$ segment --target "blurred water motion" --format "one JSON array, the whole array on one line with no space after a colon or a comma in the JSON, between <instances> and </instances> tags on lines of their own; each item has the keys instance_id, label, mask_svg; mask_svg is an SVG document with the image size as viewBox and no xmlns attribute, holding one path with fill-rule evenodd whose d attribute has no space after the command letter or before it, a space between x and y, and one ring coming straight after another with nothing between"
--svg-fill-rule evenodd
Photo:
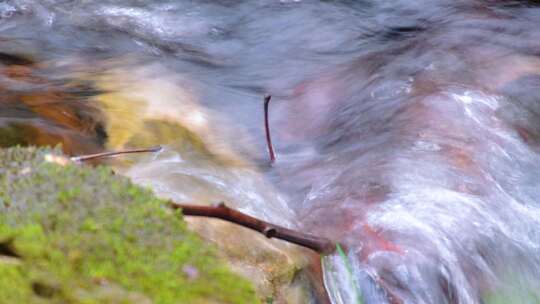
<instances>
[{"instance_id":1,"label":"blurred water motion","mask_svg":"<svg viewBox=\"0 0 540 304\"><path fill-rule=\"evenodd\" d=\"M159 193L187 201L226 199L254 215L338 240L343 244L347 257L336 255L324 258L324 278L333 303L430 303L540 303L540 30L540 8L532 1L453 1L447 0L343 1L61 1L16 0L0 2L0 86L5 94L0 100L0 123L3 145L64 142L74 152L165 141L169 154L132 164L125 172L141 182L151 184ZM267 166L262 117L262 94L272 93L270 123L278 156L275 166Z\"/></svg>"}]
</instances>

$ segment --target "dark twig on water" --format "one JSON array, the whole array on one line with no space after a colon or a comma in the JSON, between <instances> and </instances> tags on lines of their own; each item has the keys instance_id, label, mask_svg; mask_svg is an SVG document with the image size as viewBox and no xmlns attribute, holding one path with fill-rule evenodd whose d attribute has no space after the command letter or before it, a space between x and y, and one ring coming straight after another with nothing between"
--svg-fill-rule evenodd
<instances>
[{"instance_id":1,"label":"dark twig on water","mask_svg":"<svg viewBox=\"0 0 540 304\"><path fill-rule=\"evenodd\" d=\"M91 160L101 158L114 156L124 154L141 153L145 153L158 152L162 150L162 146L156 146L156 147L137 149L133 149L117 151L104 152L100 153L71 157L71 160L75 162L79 162Z\"/></svg>"},{"instance_id":2,"label":"dark twig on water","mask_svg":"<svg viewBox=\"0 0 540 304\"><path fill-rule=\"evenodd\" d=\"M269 121L268 116L269 116L268 112L269 103L271 99L271 95L265 95L264 98L264 120L265 124L266 140L270 158L270 163L274 163L276 158L275 155L271 139L269 127Z\"/></svg>"},{"instance_id":3,"label":"dark twig on water","mask_svg":"<svg viewBox=\"0 0 540 304\"><path fill-rule=\"evenodd\" d=\"M283 240L305 247L309 248L322 254L329 254L336 250L336 244L328 239L319 237L309 234L296 231L268 223L228 207L223 202L214 206L184 205L185 204L170 203L174 209L181 209L184 215L218 218L259 232L269 238L277 238Z\"/></svg>"}]
</instances>

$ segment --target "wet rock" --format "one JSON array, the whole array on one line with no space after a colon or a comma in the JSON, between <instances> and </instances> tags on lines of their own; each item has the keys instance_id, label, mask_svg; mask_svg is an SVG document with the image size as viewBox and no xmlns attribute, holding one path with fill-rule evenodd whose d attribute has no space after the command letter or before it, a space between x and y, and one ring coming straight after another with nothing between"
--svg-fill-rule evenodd
<instances>
[{"instance_id":1,"label":"wet rock","mask_svg":"<svg viewBox=\"0 0 540 304\"><path fill-rule=\"evenodd\" d=\"M307 303L307 290L309 282L305 281L301 284L292 285L296 275L307 265L306 252L292 245L286 244L278 240L270 240L259 234L223 221L197 218L187 218L190 227L205 239L211 241L217 245L222 256L228 260L233 270L252 281L261 297L265 299L272 298L275 303ZM289 298L302 299L297 302L290 302Z\"/></svg>"},{"instance_id":2,"label":"wet rock","mask_svg":"<svg viewBox=\"0 0 540 304\"><path fill-rule=\"evenodd\" d=\"M48 65L37 63L28 58L12 54L0 53L0 90L2 94L0 101L0 147L7 147L15 145L52 145L62 144L64 152L71 154L95 152L102 150L107 136L104 130L102 117L100 112L91 101L91 97L99 93L84 81L78 81L71 79L50 79L42 74Z\"/></svg>"},{"instance_id":3,"label":"wet rock","mask_svg":"<svg viewBox=\"0 0 540 304\"><path fill-rule=\"evenodd\" d=\"M160 67L151 66L143 68L128 70L124 69L110 70L98 81L100 88L108 92L97 97L106 118L106 132L109 137L106 145L112 149L158 145L168 145L181 152L193 152L203 157L218 159L222 163L246 164L244 160L238 156L238 149L230 144L230 138L243 138L244 134L241 129L235 129L232 124L199 104L194 93L189 90L189 84L183 79L176 77L170 72ZM246 143L246 147L251 146Z\"/></svg>"}]
</instances>

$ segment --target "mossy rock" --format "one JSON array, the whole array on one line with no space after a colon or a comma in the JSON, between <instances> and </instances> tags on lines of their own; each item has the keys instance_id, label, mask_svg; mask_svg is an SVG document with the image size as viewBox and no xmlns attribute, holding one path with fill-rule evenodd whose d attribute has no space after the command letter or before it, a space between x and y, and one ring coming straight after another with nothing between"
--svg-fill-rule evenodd
<instances>
[{"instance_id":1,"label":"mossy rock","mask_svg":"<svg viewBox=\"0 0 540 304\"><path fill-rule=\"evenodd\" d=\"M44 160L48 154L60 154L55 150L24 148L11 148L0 151L0 303L257 303L258 299L250 283L234 274L216 257L216 252L187 229L181 215L166 206L167 202L157 198L149 191L132 184L128 179L115 175L106 167L93 168L69 164L64 166Z\"/></svg>"}]
</instances>

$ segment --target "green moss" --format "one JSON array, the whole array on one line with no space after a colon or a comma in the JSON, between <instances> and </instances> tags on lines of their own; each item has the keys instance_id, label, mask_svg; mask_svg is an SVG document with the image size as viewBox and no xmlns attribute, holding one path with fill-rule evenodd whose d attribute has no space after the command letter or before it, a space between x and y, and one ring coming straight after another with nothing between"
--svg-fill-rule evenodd
<instances>
[{"instance_id":1,"label":"green moss","mask_svg":"<svg viewBox=\"0 0 540 304\"><path fill-rule=\"evenodd\" d=\"M0 147L8 147L16 145L28 145L27 138L29 138L29 132L28 128L22 125L12 124L8 124L0 126Z\"/></svg>"},{"instance_id":2,"label":"green moss","mask_svg":"<svg viewBox=\"0 0 540 304\"><path fill-rule=\"evenodd\" d=\"M520 272L506 270L506 271L498 275L500 282L489 290L484 291L482 298L482 302L486 304L505 304L509 303L514 304L540 304L540 293L536 284L533 284L534 280L525 276Z\"/></svg>"},{"instance_id":3,"label":"green moss","mask_svg":"<svg viewBox=\"0 0 540 304\"><path fill-rule=\"evenodd\" d=\"M251 303L258 302L254 290L248 282L232 274L216 257L214 250L186 229L180 213L167 208L165 201L158 199L149 191L134 185L126 178L116 176L106 167L92 168L72 165L62 166L44 161L45 154L59 152L49 150L12 148L0 151L0 275L0 303Z\"/></svg>"}]
</instances>

